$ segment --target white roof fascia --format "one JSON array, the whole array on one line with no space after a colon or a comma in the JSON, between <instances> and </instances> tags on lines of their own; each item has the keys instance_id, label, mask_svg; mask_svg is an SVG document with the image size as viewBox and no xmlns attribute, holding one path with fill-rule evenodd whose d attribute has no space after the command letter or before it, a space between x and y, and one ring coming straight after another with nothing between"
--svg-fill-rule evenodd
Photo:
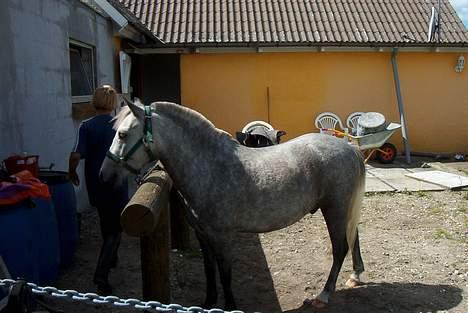
<instances>
[{"instance_id":1,"label":"white roof fascia","mask_svg":"<svg viewBox=\"0 0 468 313\"><path fill-rule=\"evenodd\" d=\"M183 48L140 48L132 49L129 53L144 54L186 54L197 53L202 54L221 53L270 53L293 52L376 52L392 52L393 47L335 47L331 46L327 47L322 46L298 47L291 46L291 47L226 47L213 47ZM398 47L400 52L450 53L464 53L468 52L468 47Z\"/></svg>"},{"instance_id":2,"label":"white roof fascia","mask_svg":"<svg viewBox=\"0 0 468 313\"><path fill-rule=\"evenodd\" d=\"M97 5L117 24L119 28L118 31L119 35L125 38L127 38L138 42L141 41L141 36L139 32L133 27L129 23L128 19L123 16L115 7L106 0L94 0Z\"/></svg>"},{"instance_id":3,"label":"white roof fascia","mask_svg":"<svg viewBox=\"0 0 468 313\"><path fill-rule=\"evenodd\" d=\"M109 15L112 20L122 28L126 27L128 24L128 20L116 9L107 1L105 0L94 0L105 13Z\"/></svg>"}]
</instances>

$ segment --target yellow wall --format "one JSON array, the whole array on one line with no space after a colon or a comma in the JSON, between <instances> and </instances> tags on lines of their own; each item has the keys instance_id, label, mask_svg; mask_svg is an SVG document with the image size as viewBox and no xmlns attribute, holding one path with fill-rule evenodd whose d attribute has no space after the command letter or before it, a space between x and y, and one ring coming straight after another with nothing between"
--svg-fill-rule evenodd
<instances>
[{"instance_id":1,"label":"yellow wall","mask_svg":"<svg viewBox=\"0 0 468 313\"><path fill-rule=\"evenodd\" d=\"M201 112L217 126L233 134L250 121L259 119L267 121L269 116L270 122L275 128L287 131L289 139L308 132L317 132L313 122L320 112L329 111L339 114L344 124L348 115L355 111L375 111L383 113L389 121L400 122L394 87L390 53L331 53L268 53L246 54L199 54L181 55L181 82L182 104ZM412 150L423 152L468 152L468 68L462 74L454 71L458 54L444 53L399 53L398 60L403 98L407 116L408 132ZM401 149L402 145L401 133L399 132L390 140Z\"/></svg>"}]
</instances>

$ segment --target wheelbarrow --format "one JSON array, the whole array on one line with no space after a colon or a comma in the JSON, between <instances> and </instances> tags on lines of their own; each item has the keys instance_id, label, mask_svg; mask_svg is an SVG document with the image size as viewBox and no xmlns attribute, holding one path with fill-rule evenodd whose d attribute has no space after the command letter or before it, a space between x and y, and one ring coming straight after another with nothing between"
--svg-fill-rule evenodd
<instances>
[{"instance_id":1,"label":"wheelbarrow","mask_svg":"<svg viewBox=\"0 0 468 313\"><path fill-rule=\"evenodd\" d=\"M359 136L355 136L333 129L324 129L337 137L348 138L349 142L357 146L357 148L367 154L365 157L365 164L370 159L375 152L377 152L376 157L379 162L385 164L389 164L393 162L397 154L397 150L395 146L387 141L397 130L401 128L401 125L396 123L390 123L385 130L374 133L371 133Z\"/></svg>"}]
</instances>

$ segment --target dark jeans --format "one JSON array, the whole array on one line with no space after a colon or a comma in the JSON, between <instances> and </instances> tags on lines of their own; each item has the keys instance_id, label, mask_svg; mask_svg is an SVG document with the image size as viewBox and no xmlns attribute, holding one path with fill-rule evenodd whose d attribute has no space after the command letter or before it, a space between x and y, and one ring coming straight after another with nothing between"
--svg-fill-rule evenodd
<instances>
[{"instance_id":1,"label":"dark jeans","mask_svg":"<svg viewBox=\"0 0 468 313\"><path fill-rule=\"evenodd\" d=\"M107 235L103 239L103 243L101 247L99 258L97 263L95 272L94 277L94 282L97 284L109 284L108 278L111 268L115 267L117 262L118 257L117 254L121 239L121 233L116 233Z\"/></svg>"},{"instance_id":2,"label":"dark jeans","mask_svg":"<svg viewBox=\"0 0 468 313\"><path fill-rule=\"evenodd\" d=\"M108 278L111 268L115 267L118 259L118 249L120 244L121 238L120 213L120 209L107 207L107 208L98 207L101 233L103 240L98 260L94 277L94 282L97 284L108 284Z\"/></svg>"}]
</instances>

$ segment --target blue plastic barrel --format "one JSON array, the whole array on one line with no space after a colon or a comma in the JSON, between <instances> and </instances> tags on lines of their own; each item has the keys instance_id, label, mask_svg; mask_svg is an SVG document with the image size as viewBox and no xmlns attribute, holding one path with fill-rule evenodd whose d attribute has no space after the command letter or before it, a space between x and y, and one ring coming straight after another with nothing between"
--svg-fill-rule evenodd
<instances>
[{"instance_id":1,"label":"blue plastic barrel","mask_svg":"<svg viewBox=\"0 0 468 313\"><path fill-rule=\"evenodd\" d=\"M73 185L67 178L67 173L62 171L39 171L39 178L49 186L55 208L59 236L60 256L62 266L68 266L73 262L75 249L79 238L78 231L75 191Z\"/></svg>"},{"instance_id":2,"label":"blue plastic barrel","mask_svg":"<svg viewBox=\"0 0 468 313\"><path fill-rule=\"evenodd\" d=\"M55 282L58 276L58 270L61 258L60 255L59 234L57 225L58 221L56 217L53 201L36 198L32 200L36 203L36 208L32 210L32 217L35 221L32 226L33 226L34 240L35 244L33 248L33 253L36 257L35 265L37 273L37 277L36 280L41 284L51 284Z\"/></svg>"},{"instance_id":3,"label":"blue plastic barrel","mask_svg":"<svg viewBox=\"0 0 468 313\"><path fill-rule=\"evenodd\" d=\"M47 200L36 198L14 205L8 206L0 206L0 253L9 271L12 278L23 278L28 281L43 285L54 283L58 276L59 252L57 225L55 214L51 200Z\"/></svg>"},{"instance_id":4,"label":"blue plastic barrel","mask_svg":"<svg viewBox=\"0 0 468 313\"><path fill-rule=\"evenodd\" d=\"M32 282L36 278L34 265L35 257L33 252L34 242L33 224L32 213L33 208L31 203L23 202L20 204L5 206L0 206L0 253L6 265L8 270L13 278L21 277Z\"/></svg>"}]
</instances>

